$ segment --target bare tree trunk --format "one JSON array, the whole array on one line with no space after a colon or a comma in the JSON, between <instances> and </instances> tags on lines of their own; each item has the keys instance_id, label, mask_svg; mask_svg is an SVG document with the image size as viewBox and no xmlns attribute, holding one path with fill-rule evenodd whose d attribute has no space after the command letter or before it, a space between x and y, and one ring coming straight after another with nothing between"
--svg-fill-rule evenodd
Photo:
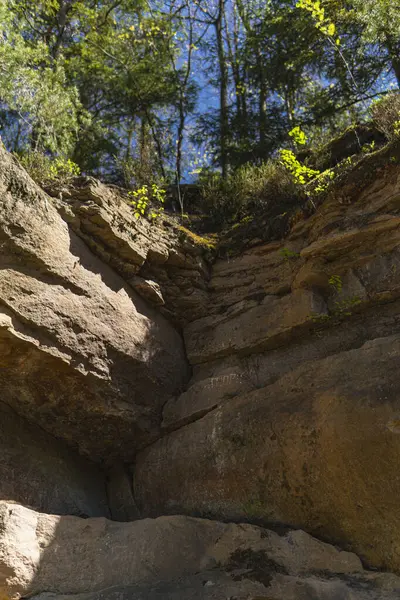
<instances>
[{"instance_id":1,"label":"bare tree trunk","mask_svg":"<svg viewBox=\"0 0 400 600\"><path fill-rule=\"evenodd\" d=\"M395 39L390 35L386 35L385 45L389 55L391 62L392 68L396 78L399 89L400 87L400 41Z\"/></svg>"},{"instance_id":2,"label":"bare tree trunk","mask_svg":"<svg viewBox=\"0 0 400 600\"><path fill-rule=\"evenodd\" d=\"M245 117L246 111L245 86L241 75L240 62L238 54L239 42L239 22L238 22L236 5L234 5L232 35L232 39L230 35L230 28L228 23L226 23L226 36L229 60L235 89L236 116L239 123L242 123Z\"/></svg>"},{"instance_id":3,"label":"bare tree trunk","mask_svg":"<svg viewBox=\"0 0 400 600\"><path fill-rule=\"evenodd\" d=\"M59 10L57 16L57 30L55 42L51 50L51 54L54 61L56 61L58 57L63 40L64 35L67 23L67 16L68 12L72 5L73 0L61 0Z\"/></svg>"},{"instance_id":4,"label":"bare tree trunk","mask_svg":"<svg viewBox=\"0 0 400 600\"><path fill-rule=\"evenodd\" d=\"M146 120L143 116L140 123L139 146L139 153L140 175L140 181L134 183L142 185L149 183L147 179L148 157L147 129L147 124Z\"/></svg>"},{"instance_id":5,"label":"bare tree trunk","mask_svg":"<svg viewBox=\"0 0 400 600\"><path fill-rule=\"evenodd\" d=\"M399 57L393 58L392 59L392 64L393 70L395 74L397 82L398 87L400 88L400 55Z\"/></svg>"},{"instance_id":6,"label":"bare tree trunk","mask_svg":"<svg viewBox=\"0 0 400 600\"><path fill-rule=\"evenodd\" d=\"M267 97L267 88L265 74L263 66L262 53L258 43L256 44L258 45L257 52L257 64L259 76L260 85L259 96L259 134L260 148L261 150L265 147L267 124L266 103Z\"/></svg>"},{"instance_id":7,"label":"bare tree trunk","mask_svg":"<svg viewBox=\"0 0 400 600\"><path fill-rule=\"evenodd\" d=\"M178 192L178 196L181 213L183 213L183 203L181 195L180 186L182 175L182 151L186 121L186 99L187 89L192 67L193 37L193 21L191 15L191 9L189 1L187 0L186 5L188 11L189 23L188 54L185 72L179 88L179 115L177 137L176 164L176 183ZM176 72L175 60L173 63L175 72Z\"/></svg>"},{"instance_id":8,"label":"bare tree trunk","mask_svg":"<svg viewBox=\"0 0 400 600\"><path fill-rule=\"evenodd\" d=\"M223 179L226 179L228 174L228 137L229 129L228 106L228 72L224 44L223 33L225 6L225 0L218 0L218 13L214 24L216 33L218 60L220 81L220 116L219 120L220 130L220 159Z\"/></svg>"},{"instance_id":9,"label":"bare tree trunk","mask_svg":"<svg viewBox=\"0 0 400 600\"><path fill-rule=\"evenodd\" d=\"M264 147L266 139L267 127L267 118L266 103L268 94L267 85L263 61L263 55L262 48L260 44L259 33L255 30L248 13L246 10L246 3L242 0L236 0L238 12L245 28L247 35L250 40L254 40L254 44L256 57L256 66L259 82L258 105L258 124L260 148Z\"/></svg>"}]
</instances>

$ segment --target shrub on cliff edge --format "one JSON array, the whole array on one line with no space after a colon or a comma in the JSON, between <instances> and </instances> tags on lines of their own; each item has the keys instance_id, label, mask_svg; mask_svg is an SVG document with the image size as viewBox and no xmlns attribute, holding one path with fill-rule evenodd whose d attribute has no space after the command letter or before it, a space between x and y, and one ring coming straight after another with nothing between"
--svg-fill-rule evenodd
<instances>
[{"instance_id":1,"label":"shrub on cliff edge","mask_svg":"<svg viewBox=\"0 0 400 600\"><path fill-rule=\"evenodd\" d=\"M301 186L297 184L286 168L279 161L269 160L259 165L253 165L249 163L234 171L226 181L217 173L203 174L200 179L204 212L211 216L215 224L222 225L235 221L247 215L268 211L273 206L277 208L281 207L283 212L288 205L296 201L302 194Z\"/></svg>"},{"instance_id":2,"label":"shrub on cliff edge","mask_svg":"<svg viewBox=\"0 0 400 600\"><path fill-rule=\"evenodd\" d=\"M392 92L372 104L371 109L372 118L374 123L379 130L383 132L389 141L393 140L400 137L400 93L396 92Z\"/></svg>"}]
</instances>

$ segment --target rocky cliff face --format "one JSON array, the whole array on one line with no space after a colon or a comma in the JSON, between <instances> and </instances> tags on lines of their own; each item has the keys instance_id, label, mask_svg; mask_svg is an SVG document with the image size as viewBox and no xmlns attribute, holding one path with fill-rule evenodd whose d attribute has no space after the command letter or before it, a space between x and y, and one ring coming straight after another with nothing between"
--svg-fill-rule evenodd
<instances>
[{"instance_id":1,"label":"rocky cliff face","mask_svg":"<svg viewBox=\"0 0 400 600\"><path fill-rule=\"evenodd\" d=\"M65 441L93 459L109 460L116 456L131 461L137 449L159 436L160 409L170 395L182 388L188 379L189 371L181 337L166 319L147 304L115 271L99 260L60 216L54 203L30 181L27 175L2 150L0 179L1 265L0 295L1 311L1 357L0 386L3 402L50 433Z\"/></svg>"},{"instance_id":2,"label":"rocky cliff face","mask_svg":"<svg viewBox=\"0 0 400 600\"><path fill-rule=\"evenodd\" d=\"M399 570L400 534L396 498L400 492L397 464L400 457L399 419L400 297L400 168L389 166L358 194L346 200L344 186L339 194L329 197L311 218L296 224L285 241L257 246L230 260L216 261L209 284L209 314L190 323L185 330L186 349L195 372L186 392L165 404L163 425L167 434L137 455L134 492L143 514L147 516L176 512L232 520L285 524L301 528L358 552L371 565Z\"/></svg>"},{"instance_id":3,"label":"rocky cliff face","mask_svg":"<svg viewBox=\"0 0 400 600\"><path fill-rule=\"evenodd\" d=\"M284 240L269 242L256 235L239 255L213 260L210 252L171 220L155 224L135 219L120 192L85 177L49 196L39 189L5 150L0 149L0 391L0 598L81 599L257 599L284 600L395 599L400 595L400 578L367 569L400 571L399 478L400 440L400 362L400 149L390 147L364 159L309 217L298 221Z\"/></svg>"}]
</instances>

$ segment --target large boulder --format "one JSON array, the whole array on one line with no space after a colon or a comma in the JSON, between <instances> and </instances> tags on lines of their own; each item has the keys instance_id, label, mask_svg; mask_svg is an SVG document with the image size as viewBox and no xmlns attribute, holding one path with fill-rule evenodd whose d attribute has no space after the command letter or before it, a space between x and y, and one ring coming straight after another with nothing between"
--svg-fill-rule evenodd
<instances>
[{"instance_id":1,"label":"large boulder","mask_svg":"<svg viewBox=\"0 0 400 600\"><path fill-rule=\"evenodd\" d=\"M400 579L390 574L370 573L364 570L358 557L318 541L302 531L288 531L283 535L246 524L236 525L182 517L164 517L154 520L147 519L127 524L120 524L102 519L84 519L43 515L18 505L0 502L0 595L13 600L28 596L38 599L115 600L164 599L172 600L237 598L301 600L316 598L320 600L336 600L340 598L353 598L357 600L394 600L400 591Z\"/></svg>"},{"instance_id":2,"label":"large boulder","mask_svg":"<svg viewBox=\"0 0 400 600\"><path fill-rule=\"evenodd\" d=\"M161 408L167 399L181 390L188 377L188 367L181 337L170 323L152 308L108 266L95 256L59 215L50 198L38 188L12 157L1 147L0 152L0 264L0 394L3 402L47 431L95 459L111 461L117 458L132 460L137 449L158 437Z\"/></svg>"}]
</instances>

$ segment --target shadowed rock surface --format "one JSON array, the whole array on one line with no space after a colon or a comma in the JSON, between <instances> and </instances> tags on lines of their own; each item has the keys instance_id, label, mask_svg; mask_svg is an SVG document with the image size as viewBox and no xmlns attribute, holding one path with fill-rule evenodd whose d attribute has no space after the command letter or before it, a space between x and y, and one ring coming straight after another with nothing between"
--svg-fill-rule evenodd
<instances>
[{"instance_id":1,"label":"shadowed rock surface","mask_svg":"<svg viewBox=\"0 0 400 600\"><path fill-rule=\"evenodd\" d=\"M56 514L67 514L90 517L109 516L110 512L107 501L105 476L97 465L76 453L38 427L21 418L10 408L0 402L0 498L10 500L33 507L44 512Z\"/></svg>"},{"instance_id":2,"label":"shadowed rock surface","mask_svg":"<svg viewBox=\"0 0 400 600\"><path fill-rule=\"evenodd\" d=\"M0 506L0 574L3 574L0 591L8 597L28 596L40 599L139 599L229 598L231 593L236 598L287 598L294 600L317 597L323 600L332 600L340 598L394 599L400 591L400 579L392 575L371 573L364 570L357 556L318 541L302 531L288 531L284 536L255 526L227 524L178 516L143 520L123 525L102 519L83 520L78 518L41 515L23 507L2 502Z\"/></svg>"}]
</instances>

